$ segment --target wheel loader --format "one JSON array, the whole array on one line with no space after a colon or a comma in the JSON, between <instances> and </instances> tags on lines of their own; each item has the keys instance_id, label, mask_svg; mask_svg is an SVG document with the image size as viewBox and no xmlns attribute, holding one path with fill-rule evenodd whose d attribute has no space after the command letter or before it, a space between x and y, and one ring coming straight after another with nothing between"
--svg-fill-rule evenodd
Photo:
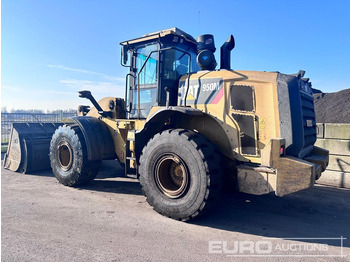
<instances>
[{"instance_id":1,"label":"wheel loader","mask_svg":"<svg viewBox=\"0 0 350 262\"><path fill-rule=\"evenodd\" d=\"M316 126L311 84L302 70L295 74L283 74L279 72L264 72L231 70L230 54L235 45L232 34L221 47L219 70L214 53L216 49L213 34L200 35L197 40L177 27L148 34L121 43L121 64L128 69L125 85L125 98L106 97L97 102L89 91L79 91L79 96L90 100L94 107L80 105L72 124L59 125L52 136L49 148L49 156L52 170L58 180L65 186L76 186L93 180L97 174L102 160L115 159L124 167L126 176L138 179L149 204L162 215L184 221L195 218L210 208L220 196L222 185L229 186L241 192L259 195L274 192L279 197L312 187L328 164L328 151L315 146L316 136Z\"/></svg>"}]
</instances>

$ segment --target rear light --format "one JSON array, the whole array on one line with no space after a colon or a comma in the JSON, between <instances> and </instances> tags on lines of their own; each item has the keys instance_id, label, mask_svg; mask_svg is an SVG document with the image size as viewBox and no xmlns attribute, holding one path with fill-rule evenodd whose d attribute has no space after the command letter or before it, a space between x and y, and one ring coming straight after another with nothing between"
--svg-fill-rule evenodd
<instances>
[{"instance_id":1,"label":"rear light","mask_svg":"<svg viewBox=\"0 0 350 262\"><path fill-rule=\"evenodd\" d=\"M285 150L284 146L281 146L280 151L280 156L281 156L285 154Z\"/></svg>"}]
</instances>

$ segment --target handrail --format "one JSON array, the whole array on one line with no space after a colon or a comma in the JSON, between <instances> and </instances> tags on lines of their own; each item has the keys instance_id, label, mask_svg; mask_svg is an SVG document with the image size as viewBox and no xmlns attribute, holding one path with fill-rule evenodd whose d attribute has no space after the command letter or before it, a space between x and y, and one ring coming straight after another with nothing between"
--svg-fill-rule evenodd
<instances>
[{"instance_id":1,"label":"handrail","mask_svg":"<svg viewBox=\"0 0 350 262\"><path fill-rule=\"evenodd\" d=\"M128 85L128 76L130 76L134 78L136 78L133 74L129 73L127 74L126 75L125 93L125 101L127 104L128 100L127 100L128 98L128 94L129 90ZM127 105L125 108L125 110L128 114L129 113L131 112L131 108L129 108L129 112L127 109ZM130 102L129 100L129 104L128 106L130 107Z\"/></svg>"}]
</instances>

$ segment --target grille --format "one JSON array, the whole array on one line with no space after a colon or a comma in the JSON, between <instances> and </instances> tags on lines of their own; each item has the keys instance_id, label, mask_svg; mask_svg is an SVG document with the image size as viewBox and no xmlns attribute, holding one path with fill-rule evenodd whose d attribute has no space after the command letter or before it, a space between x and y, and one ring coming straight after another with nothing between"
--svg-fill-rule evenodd
<instances>
[{"instance_id":1,"label":"grille","mask_svg":"<svg viewBox=\"0 0 350 262\"><path fill-rule=\"evenodd\" d=\"M300 158L307 156L312 151L316 138L316 124L313 100L311 93L311 83L306 79L300 79L295 75L278 74L277 80L279 107L281 137L286 138L286 154Z\"/></svg>"},{"instance_id":2,"label":"grille","mask_svg":"<svg viewBox=\"0 0 350 262\"><path fill-rule=\"evenodd\" d=\"M303 135L304 141L303 146L299 154L300 157L304 157L306 155L311 151L313 146L316 141L316 122L314 109L313 98L312 96L301 91L300 90L300 95L302 110L302 117Z\"/></svg>"}]
</instances>

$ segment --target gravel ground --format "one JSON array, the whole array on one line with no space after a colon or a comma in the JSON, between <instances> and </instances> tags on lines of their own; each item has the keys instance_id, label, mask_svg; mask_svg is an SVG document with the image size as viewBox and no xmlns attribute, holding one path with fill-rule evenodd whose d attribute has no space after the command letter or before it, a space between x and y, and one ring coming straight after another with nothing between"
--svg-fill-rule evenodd
<instances>
[{"instance_id":1,"label":"gravel ground","mask_svg":"<svg viewBox=\"0 0 350 262\"><path fill-rule=\"evenodd\" d=\"M180 222L166 218L153 211L142 194L138 181L122 177L123 171L115 161L105 161L96 180L89 185L79 188L69 188L58 183L51 172L43 172L33 175L26 175L15 173L2 169L1 180L2 219L1 252L2 261L261 261L350 261L350 190L320 186L282 198L273 195L255 196L244 194L223 194L223 198L216 209L197 220L187 223ZM285 238L339 238L344 236L342 253L347 256L341 259L341 240L311 239L289 240ZM217 253L209 253L210 248Z\"/></svg>"}]
</instances>

